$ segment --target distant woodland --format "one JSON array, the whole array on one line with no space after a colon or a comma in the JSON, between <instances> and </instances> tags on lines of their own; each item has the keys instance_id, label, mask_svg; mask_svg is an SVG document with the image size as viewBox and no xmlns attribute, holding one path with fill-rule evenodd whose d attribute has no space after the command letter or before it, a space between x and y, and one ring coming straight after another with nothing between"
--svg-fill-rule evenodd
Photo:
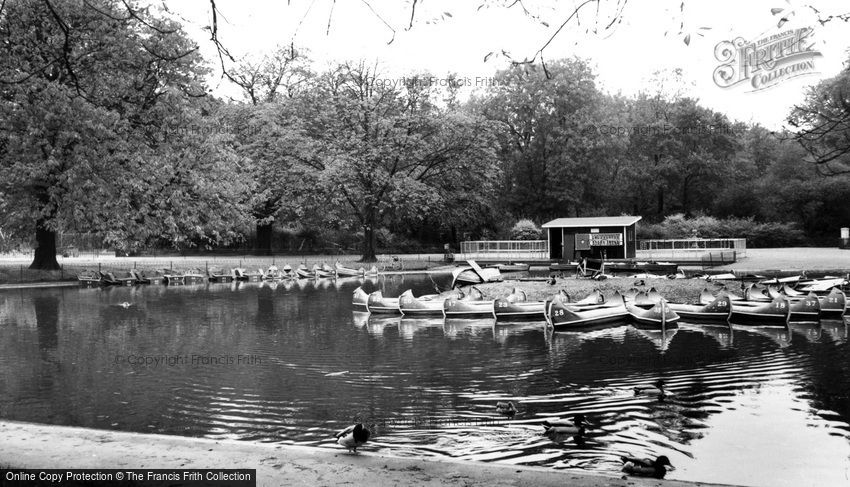
<instances>
[{"instance_id":1,"label":"distant woodland","mask_svg":"<svg viewBox=\"0 0 850 487\"><path fill-rule=\"evenodd\" d=\"M394 83L373 64L355 60L315 72L308 50L290 44L260 58L242 59L224 74L242 96L225 100L212 95L206 82L213 59L204 59L177 19L151 9L135 9L115 0L70 1L9 0L0 9L0 242L4 248L37 248L33 268L56 267L57 234L88 235L107 247L134 252L150 248L205 249L249 247L258 251L316 247L360 252L366 262L385 249L399 251L432 248L469 239L508 238L516 221L526 219L538 224L557 217L631 214L643 216L640 238L746 237L759 246L835 244L840 227L850 225L850 69L811 88L806 102L787 115L793 131L773 132L761 126L738 123L688 97L659 91L628 97L601 91L586 60L572 58L540 63L517 63L496 73L491 83L469 96L461 96L460 81L416 72Z\"/></svg>"}]
</instances>

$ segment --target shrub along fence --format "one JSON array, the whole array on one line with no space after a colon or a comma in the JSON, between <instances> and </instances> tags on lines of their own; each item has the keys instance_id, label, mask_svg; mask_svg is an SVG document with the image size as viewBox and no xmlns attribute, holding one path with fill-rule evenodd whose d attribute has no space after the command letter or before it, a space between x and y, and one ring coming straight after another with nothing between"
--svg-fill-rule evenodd
<instances>
[{"instance_id":1,"label":"shrub along fence","mask_svg":"<svg viewBox=\"0 0 850 487\"><path fill-rule=\"evenodd\" d=\"M795 223L771 222L762 222L756 221L752 218L734 218L720 219L705 216L690 218L678 214L667 217L663 222L655 224L645 223L638 224L638 238L642 240L658 240L685 239L697 237L705 239L746 239L748 248L759 248L786 247L808 245L812 243L801 229Z\"/></svg>"}]
</instances>

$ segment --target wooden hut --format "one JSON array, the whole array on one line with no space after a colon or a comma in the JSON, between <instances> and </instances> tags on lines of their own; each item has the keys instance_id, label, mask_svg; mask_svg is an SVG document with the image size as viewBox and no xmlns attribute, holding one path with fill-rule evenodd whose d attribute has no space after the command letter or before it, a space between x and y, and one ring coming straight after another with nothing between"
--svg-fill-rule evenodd
<instances>
[{"instance_id":1,"label":"wooden hut","mask_svg":"<svg viewBox=\"0 0 850 487\"><path fill-rule=\"evenodd\" d=\"M579 260L583 258L605 259L606 260L615 259L636 258L636 225L641 216L609 216L607 217L561 218L546 222L542 227L547 230L550 259L557 260Z\"/></svg>"}]
</instances>

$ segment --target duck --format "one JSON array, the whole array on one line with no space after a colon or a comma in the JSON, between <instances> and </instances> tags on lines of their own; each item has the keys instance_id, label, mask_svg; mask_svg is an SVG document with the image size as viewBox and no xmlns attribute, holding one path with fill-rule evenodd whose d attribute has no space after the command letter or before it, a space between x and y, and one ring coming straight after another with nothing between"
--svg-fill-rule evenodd
<instances>
[{"instance_id":1,"label":"duck","mask_svg":"<svg viewBox=\"0 0 850 487\"><path fill-rule=\"evenodd\" d=\"M499 401L501 402L497 402L496 407L497 413L508 416L514 416L518 411L513 402L511 401L505 402Z\"/></svg>"},{"instance_id":2,"label":"duck","mask_svg":"<svg viewBox=\"0 0 850 487\"><path fill-rule=\"evenodd\" d=\"M589 422L588 422L583 414L579 413L574 415L571 420L562 419L554 420L548 420L543 422L544 430L544 435L549 434L576 435L579 436L583 436L587 428L594 426Z\"/></svg>"},{"instance_id":3,"label":"duck","mask_svg":"<svg viewBox=\"0 0 850 487\"><path fill-rule=\"evenodd\" d=\"M337 443L347 448L349 452L357 453L356 449L366 443L371 435L371 432L363 424L360 423L352 425L336 433Z\"/></svg>"},{"instance_id":4,"label":"duck","mask_svg":"<svg viewBox=\"0 0 850 487\"><path fill-rule=\"evenodd\" d=\"M662 455L657 457L654 461L650 459L642 459L627 457L620 457L624 464L621 471L627 474L635 476L650 477L661 479L665 476L668 470L673 468L667 456Z\"/></svg>"},{"instance_id":5,"label":"duck","mask_svg":"<svg viewBox=\"0 0 850 487\"><path fill-rule=\"evenodd\" d=\"M664 381L659 379L654 382L652 386L639 386L634 388L635 395L657 396L661 400L669 394L664 390Z\"/></svg>"}]
</instances>

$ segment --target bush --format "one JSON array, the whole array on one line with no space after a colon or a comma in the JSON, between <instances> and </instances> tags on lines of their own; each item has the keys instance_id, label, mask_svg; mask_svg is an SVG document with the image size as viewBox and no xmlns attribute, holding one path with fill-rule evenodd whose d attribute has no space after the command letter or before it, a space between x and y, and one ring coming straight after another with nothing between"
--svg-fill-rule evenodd
<instances>
[{"instance_id":1,"label":"bush","mask_svg":"<svg viewBox=\"0 0 850 487\"><path fill-rule=\"evenodd\" d=\"M513 240L540 240L542 237L542 230L532 221L528 219L521 219L512 228L510 232L510 238Z\"/></svg>"},{"instance_id":2,"label":"bush","mask_svg":"<svg viewBox=\"0 0 850 487\"><path fill-rule=\"evenodd\" d=\"M697 237L702 238L747 238L747 247L753 248L766 247L783 247L805 245L809 243L804 232L800 229L796 223L772 222L756 222L753 217L719 219L708 216L699 216L689 219L680 213L668 216L662 223L638 225L639 239L676 239Z\"/></svg>"}]
</instances>

